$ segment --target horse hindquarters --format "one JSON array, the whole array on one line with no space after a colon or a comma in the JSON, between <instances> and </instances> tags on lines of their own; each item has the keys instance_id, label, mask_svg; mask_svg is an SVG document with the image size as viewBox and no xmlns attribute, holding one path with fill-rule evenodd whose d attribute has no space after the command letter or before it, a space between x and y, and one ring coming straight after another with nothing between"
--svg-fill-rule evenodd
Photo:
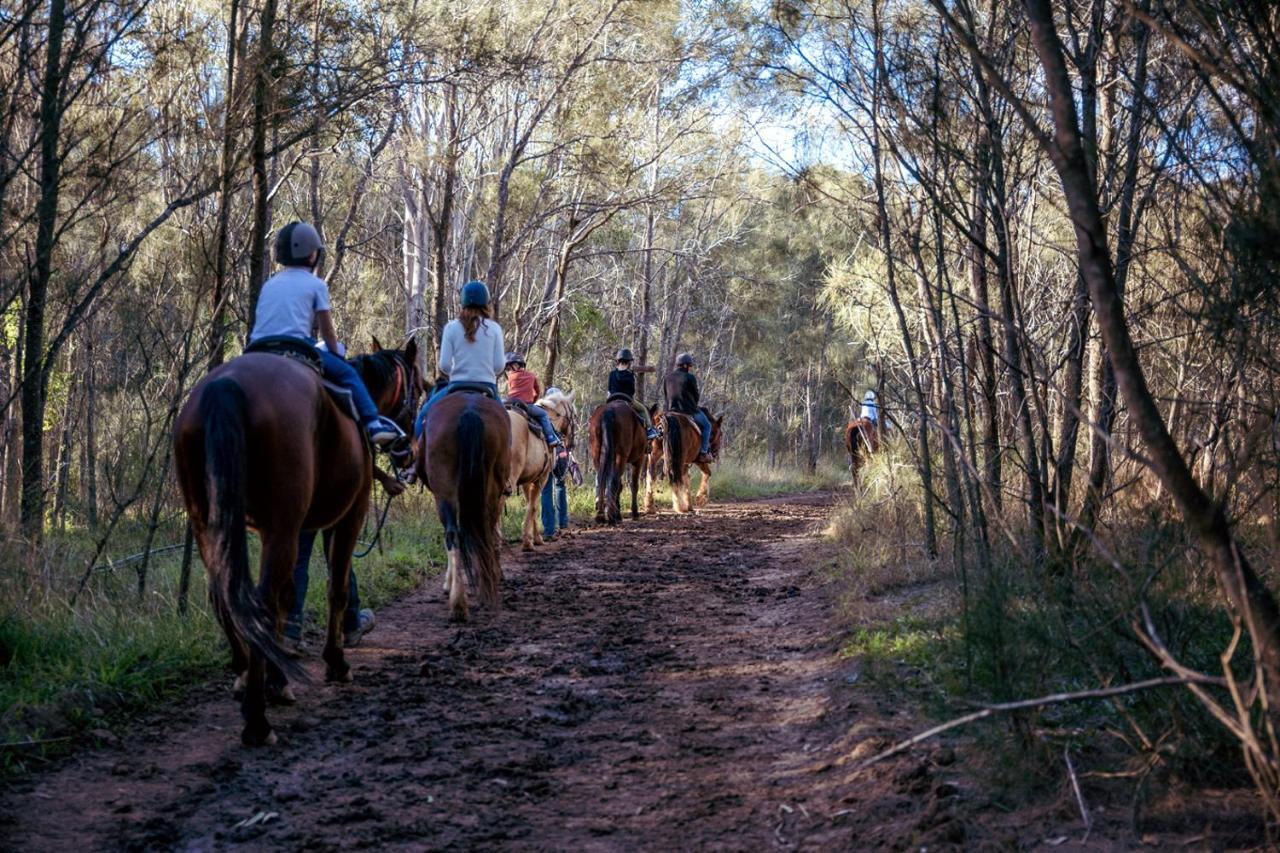
<instances>
[{"instance_id":1,"label":"horse hindquarters","mask_svg":"<svg viewBox=\"0 0 1280 853\"><path fill-rule=\"evenodd\" d=\"M446 546L450 551L450 571L453 581L450 599L451 612L457 621L467 620L466 583L474 585L481 602L496 609L500 602L498 585L501 575L496 528L501 505L490 493L496 486L495 477L506 473L486 469L498 463L487 454L485 424L481 414L468 405L459 418L456 426L454 504L444 501L440 508L446 531Z\"/></svg>"},{"instance_id":2,"label":"horse hindquarters","mask_svg":"<svg viewBox=\"0 0 1280 853\"><path fill-rule=\"evenodd\" d=\"M200 417L204 429L205 481L208 492L208 514L199 544L210 575L210 593L215 610L230 637L239 637L249 649L242 713L246 724L241 737L246 746L272 743L276 739L265 716L265 666L267 662L283 673L301 674L297 665L286 657L276 641L274 627L269 627L267 610L253 585L249 566L246 525L247 477L246 394L236 382L226 378L213 380L204 387L200 401Z\"/></svg>"},{"instance_id":3,"label":"horse hindquarters","mask_svg":"<svg viewBox=\"0 0 1280 853\"><path fill-rule=\"evenodd\" d=\"M672 494L673 510L678 513L687 511L682 498L682 491L687 476L684 461L684 438L680 418L676 415L669 413L664 417L664 453L666 461L669 484Z\"/></svg>"}]
</instances>

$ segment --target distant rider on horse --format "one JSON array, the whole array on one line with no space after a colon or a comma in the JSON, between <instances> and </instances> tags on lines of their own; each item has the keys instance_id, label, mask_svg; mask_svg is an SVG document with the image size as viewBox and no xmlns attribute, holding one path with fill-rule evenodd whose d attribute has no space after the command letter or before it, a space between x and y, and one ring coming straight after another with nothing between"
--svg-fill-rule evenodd
<instances>
[{"instance_id":1,"label":"distant rider on horse","mask_svg":"<svg viewBox=\"0 0 1280 853\"><path fill-rule=\"evenodd\" d=\"M490 390L495 400L500 399L497 386L497 377L506 364L503 329L491 318L489 289L482 281L471 281L462 288L460 317L450 321L443 330L439 351L438 372L447 378L448 382L437 382L435 389L417 415L414 428L415 436L421 433L424 420L431 406L454 385L460 383L483 386Z\"/></svg>"},{"instance_id":2,"label":"distant rider on horse","mask_svg":"<svg viewBox=\"0 0 1280 853\"><path fill-rule=\"evenodd\" d=\"M646 437L650 440L655 440L660 437L653 425L649 411L636 397L636 373L656 373L656 368L649 366L642 366L633 370L631 366L634 359L631 349L623 348L618 351L615 358L617 367L608 375L608 392L610 396L625 395L646 429Z\"/></svg>"},{"instance_id":3,"label":"distant rider on horse","mask_svg":"<svg viewBox=\"0 0 1280 853\"><path fill-rule=\"evenodd\" d=\"M249 339L250 344L271 337L287 337L315 347L314 331L318 329L326 349L317 350L325 378L350 392L359 418L374 446L385 446L404 435L393 421L380 415L367 389L356 370L342 356L332 316L327 284L313 273L323 258L324 247L316 229L308 223L294 222L284 227L276 236L274 247L275 261L283 268L264 283L256 307L254 327Z\"/></svg>"},{"instance_id":4,"label":"distant rider on horse","mask_svg":"<svg viewBox=\"0 0 1280 853\"><path fill-rule=\"evenodd\" d=\"M701 444L699 456L693 461L696 463L709 464L715 461L710 454L710 445L712 434L712 426L709 418L700 407L700 392L696 377L693 373L694 359L690 353L681 353L676 360L676 369L667 375L664 381L664 393L666 400L666 410L690 416L698 424L701 434Z\"/></svg>"},{"instance_id":5,"label":"distant rider on horse","mask_svg":"<svg viewBox=\"0 0 1280 853\"><path fill-rule=\"evenodd\" d=\"M529 413L539 424L544 438L552 449L556 457L555 468L557 477L562 477L568 463L568 453L554 427L546 411L535 403L542 395L542 386L536 374L526 369L526 363L522 354L511 352L506 355L505 373L508 385L507 400L517 400L524 404Z\"/></svg>"},{"instance_id":6,"label":"distant rider on horse","mask_svg":"<svg viewBox=\"0 0 1280 853\"><path fill-rule=\"evenodd\" d=\"M863 399L860 413L860 417L868 420L878 428L879 426L879 408L875 391L873 390L868 390Z\"/></svg>"}]
</instances>

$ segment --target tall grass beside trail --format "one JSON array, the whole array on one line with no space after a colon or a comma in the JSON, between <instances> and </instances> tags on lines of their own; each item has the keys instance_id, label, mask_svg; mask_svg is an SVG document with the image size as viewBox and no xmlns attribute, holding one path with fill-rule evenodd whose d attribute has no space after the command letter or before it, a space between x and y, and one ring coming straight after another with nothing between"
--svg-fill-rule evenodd
<instances>
[{"instance_id":1,"label":"tall grass beside trail","mask_svg":"<svg viewBox=\"0 0 1280 853\"><path fill-rule=\"evenodd\" d=\"M834 510L827 533L839 547L835 571L849 638L843 651L878 690L914 696L914 703L938 720L958 716L978 703L999 702L1137 681L1164 674L1136 638L1131 626L1142 601L1150 607L1163 639L1188 665L1212 672L1231 637L1231 626L1216 599L1214 584L1180 527L1158 507L1114 507L1103 541L1115 561L1089 549L1066 566L1038 556L1019 538L1017 522L1006 518L993 536L991 560L984 566L954 527L939 529L940 556L930 561L922 548L922 488L909 451L893 442L863 470L860 486ZM1062 783L1062 751L1069 748L1079 767L1108 778L1146 780L1149 774L1196 783L1229 785L1240 782L1238 747L1185 690L1170 688L1100 701L1058 705L989 720L964 735L977 738L998 788L1013 806L1024 797ZM1250 661L1240 660L1239 673L1246 678Z\"/></svg>"},{"instance_id":2,"label":"tall grass beside trail","mask_svg":"<svg viewBox=\"0 0 1280 853\"><path fill-rule=\"evenodd\" d=\"M146 532L141 525L117 529L81 592L76 593L95 550L95 537L89 530L54 531L34 570L24 554L0 553L0 776L39 766L77 742L112 739L112 730L139 710L209 682L223 672L229 660L225 639L207 607L206 571L197 553L193 555L187 615L177 614L181 548L186 517L175 513L165 518L155 537L143 595L137 595L139 561L122 563L120 558L142 552ZM432 495L414 487L392 502L378 545L365 557L354 562L363 607L379 608L410 591L444 566L443 542ZM837 463L826 464L813 476L756 462L728 460L713 471L712 502L829 488L844 482ZM306 611L309 639L318 637L326 612L327 571L319 537L311 561ZM594 518L593 472L587 471L584 486L569 491L570 513L575 525ZM523 499L508 499L502 528L507 541L518 541L524 512ZM372 539L385 497L376 489L359 551ZM659 512L670 510L669 497L662 492ZM253 562L256 567L256 538L251 537Z\"/></svg>"}]
</instances>

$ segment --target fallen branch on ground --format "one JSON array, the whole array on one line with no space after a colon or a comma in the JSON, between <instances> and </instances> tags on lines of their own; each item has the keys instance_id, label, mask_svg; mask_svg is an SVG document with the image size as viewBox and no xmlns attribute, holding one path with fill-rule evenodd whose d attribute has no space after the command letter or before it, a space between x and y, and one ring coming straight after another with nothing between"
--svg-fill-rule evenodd
<instances>
[{"instance_id":1,"label":"fallen branch on ground","mask_svg":"<svg viewBox=\"0 0 1280 853\"><path fill-rule=\"evenodd\" d=\"M1066 693L1058 693L1036 698L992 705L941 724L896 744L890 748L862 762L856 769L861 771L885 759L909 749L925 741L951 730L997 714L1055 704L1092 699L1101 699L1166 686L1184 686L1191 683L1206 684L1222 687L1226 686L1225 679L1194 673L1184 675L1160 677L1125 685Z\"/></svg>"}]
</instances>

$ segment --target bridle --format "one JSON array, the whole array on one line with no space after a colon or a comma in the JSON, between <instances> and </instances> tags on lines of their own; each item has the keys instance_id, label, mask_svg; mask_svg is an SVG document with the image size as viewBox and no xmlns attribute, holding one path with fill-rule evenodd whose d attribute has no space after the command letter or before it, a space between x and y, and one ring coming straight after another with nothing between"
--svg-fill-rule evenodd
<instances>
[{"instance_id":1,"label":"bridle","mask_svg":"<svg viewBox=\"0 0 1280 853\"><path fill-rule=\"evenodd\" d=\"M418 383L413 382L415 371L408 364L399 351L392 351L389 356L392 361L395 375L395 386L393 394L394 413L390 416L401 428L406 423L412 423L413 418L416 414Z\"/></svg>"}]
</instances>

